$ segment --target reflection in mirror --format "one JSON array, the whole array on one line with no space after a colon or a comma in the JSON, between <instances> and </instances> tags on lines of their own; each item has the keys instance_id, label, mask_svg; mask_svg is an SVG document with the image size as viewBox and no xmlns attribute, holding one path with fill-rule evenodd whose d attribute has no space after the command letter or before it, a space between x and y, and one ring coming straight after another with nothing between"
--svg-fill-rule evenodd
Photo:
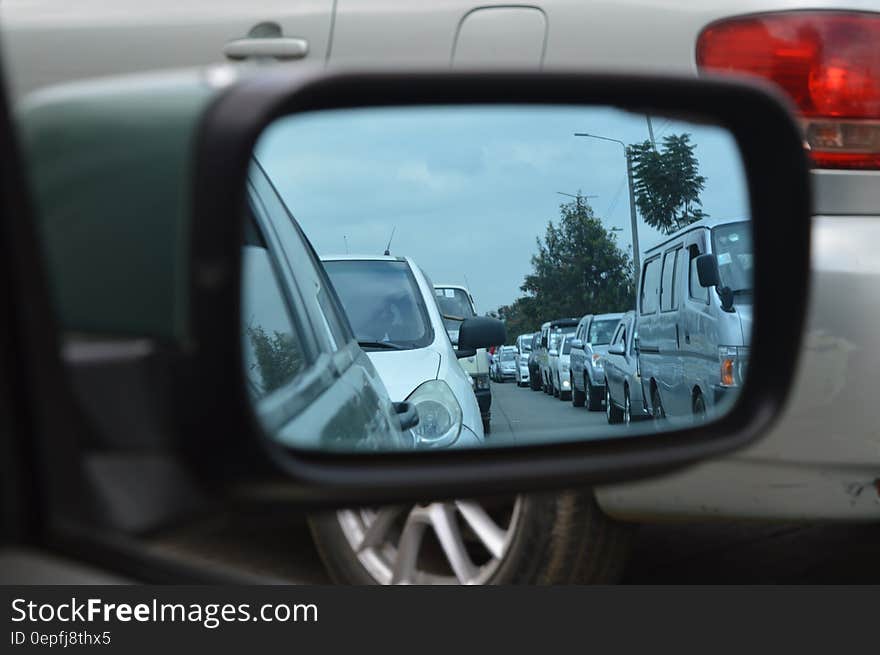
<instances>
[{"instance_id":1,"label":"reflection in mirror","mask_svg":"<svg viewBox=\"0 0 880 655\"><path fill-rule=\"evenodd\" d=\"M525 445L664 432L711 420L729 410L745 381L752 324L752 247L748 192L738 147L728 131L703 121L653 115L651 135L645 115L604 107L499 105L387 108L322 111L285 117L268 128L257 145L249 176L243 266L242 340L247 382L256 413L271 436L298 448L351 451L414 450Z\"/></svg>"}]
</instances>

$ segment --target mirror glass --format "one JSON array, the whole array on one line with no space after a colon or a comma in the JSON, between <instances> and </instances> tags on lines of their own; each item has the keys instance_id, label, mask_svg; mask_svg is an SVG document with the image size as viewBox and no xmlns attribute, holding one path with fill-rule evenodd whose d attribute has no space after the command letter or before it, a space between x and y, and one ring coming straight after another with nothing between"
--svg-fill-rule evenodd
<instances>
[{"instance_id":1,"label":"mirror glass","mask_svg":"<svg viewBox=\"0 0 880 655\"><path fill-rule=\"evenodd\" d=\"M248 180L242 279L242 348L246 378L256 414L271 437L296 448L363 452L509 446L663 433L716 418L730 409L745 381L752 324L752 256L748 190L739 150L730 132L701 118L635 113L612 107L535 105L462 105L348 109L297 114L278 120L265 131L254 152Z\"/></svg>"}]
</instances>

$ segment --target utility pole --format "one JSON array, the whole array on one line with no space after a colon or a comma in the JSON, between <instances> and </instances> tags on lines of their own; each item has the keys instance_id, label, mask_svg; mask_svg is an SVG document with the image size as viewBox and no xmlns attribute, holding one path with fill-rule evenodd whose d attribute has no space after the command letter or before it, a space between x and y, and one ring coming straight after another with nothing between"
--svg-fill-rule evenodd
<instances>
[{"instance_id":1,"label":"utility pole","mask_svg":"<svg viewBox=\"0 0 880 655\"><path fill-rule=\"evenodd\" d=\"M631 149L628 145L624 147L626 158L629 193L630 216L631 218L634 271L635 278L638 279L641 271L640 264L640 255L637 220L634 196Z\"/></svg>"},{"instance_id":2,"label":"utility pole","mask_svg":"<svg viewBox=\"0 0 880 655\"><path fill-rule=\"evenodd\" d=\"M646 114L646 119L648 128L649 136L652 146L655 152L656 150L656 144L652 124L651 116Z\"/></svg>"},{"instance_id":3,"label":"utility pole","mask_svg":"<svg viewBox=\"0 0 880 655\"><path fill-rule=\"evenodd\" d=\"M640 255L638 235L638 228L633 185L631 148L623 142L619 140L602 136L585 133L575 133L574 136L593 138L613 142L620 144L623 149L626 161L630 211L634 270L635 278L638 279L640 272Z\"/></svg>"}]
</instances>

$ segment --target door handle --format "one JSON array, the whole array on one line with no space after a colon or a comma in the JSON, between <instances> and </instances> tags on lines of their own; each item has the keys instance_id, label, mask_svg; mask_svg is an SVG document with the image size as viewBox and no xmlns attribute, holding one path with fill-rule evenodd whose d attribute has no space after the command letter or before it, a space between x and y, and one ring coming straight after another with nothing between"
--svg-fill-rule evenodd
<instances>
[{"instance_id":1,"label":"door handle","mask_svg":"<svg viewBox=\"0 0 880 655\"><path fill-rule=\"evenodd\" d=\"M690 336L688 331L685 331L685 342L686 344L690 344Z\"/></svg>"},{"instance_id":2,"label":"door handle","mask_svg":"<svg viewBox=\"0 0 880 655\"><path fill-rule=\"evenodd\" d=\"M308 52L308 40L295 37L280 37L264 38L256 37L252 38L248 37L229 42L224 46L223 51L226 57L233 60L241 60L253 57L264 57L285 60L300 59L305 57Z\"/></svg>"}]
</instances>

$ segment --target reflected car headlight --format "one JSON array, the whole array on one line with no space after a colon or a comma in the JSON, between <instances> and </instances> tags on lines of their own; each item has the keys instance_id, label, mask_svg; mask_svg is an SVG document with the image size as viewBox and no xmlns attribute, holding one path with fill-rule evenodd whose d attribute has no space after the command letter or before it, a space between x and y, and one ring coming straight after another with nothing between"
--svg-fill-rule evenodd
<instances>
[{"instance_id":1,"label":"reflected car headlight","mask_svg":"<svg viewBox=\"0 0 880 655\"><path fill-rule=\"evenodd\" d=\"M420 385L406 400L416 405L419 417L419 423L412 430L416 443L416 447L424 447L433 448L447 446L457 439L461 430L463 416L461 408L448 384L442 380L430 380Z\"/></svg>"},{"instance_id":2,"label":"reflected car headlight","mask_svg":"<svg viewBox=\"0 0 880 655\"><path fill-rule=\"evenodd\" d=\"M603 364L602 359L600 354L593 354L591 358L591 366L596 369L603 369Z\"/></svg>"}]
</instances>

